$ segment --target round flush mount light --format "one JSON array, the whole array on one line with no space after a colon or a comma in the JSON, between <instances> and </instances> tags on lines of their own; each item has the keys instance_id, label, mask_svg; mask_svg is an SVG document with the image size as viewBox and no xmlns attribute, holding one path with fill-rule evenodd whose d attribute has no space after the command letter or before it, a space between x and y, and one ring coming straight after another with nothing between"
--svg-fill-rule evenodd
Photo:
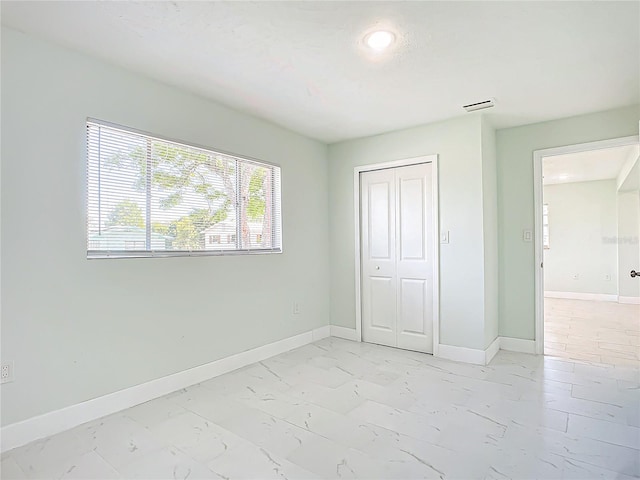
<instances>
[{"instance_id":1,"label":"round flush mount light","mask_svg":"<svg viewBox=\"0 0 640 480\"><path fill-rule=\"evenodd\" d=\"M380 52L388 48L395 40L395 36L392 32L384 30L377 30L379 31L374 31L368 34L364 37L364 41L366 45L370 48L375 51Z\"/></svg>"}]
</instances>

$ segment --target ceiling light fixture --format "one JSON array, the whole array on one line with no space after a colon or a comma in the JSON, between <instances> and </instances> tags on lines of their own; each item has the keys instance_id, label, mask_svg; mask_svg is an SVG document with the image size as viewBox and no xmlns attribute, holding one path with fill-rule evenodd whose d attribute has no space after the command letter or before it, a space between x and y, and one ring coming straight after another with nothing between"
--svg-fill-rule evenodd
<instances>
[{"instance_id":1,"label":"ceiling light fixture","mask_svg":"<svg viewBox=\"0 0 640 480\"><path fill-rule=\"evenodd\" d=\"M395 40L395 36L392 32L382 30L376 31L367 34L364 39L367 46L373 50L380 52L384 50L390 46Z\"/></svg>"}]
</instances>

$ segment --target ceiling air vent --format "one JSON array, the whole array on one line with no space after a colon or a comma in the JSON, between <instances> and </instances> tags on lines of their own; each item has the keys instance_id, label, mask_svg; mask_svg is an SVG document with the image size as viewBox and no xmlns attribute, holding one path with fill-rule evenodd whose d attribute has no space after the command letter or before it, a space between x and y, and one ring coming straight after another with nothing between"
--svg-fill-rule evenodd
<instances>
[{"instance_id":1,"label":"ceiling air vent","mask_svg":"<svg viewBox=\"0 0 640 480\"><path fill-rule=\"evenodd\" d=\"M462 106L468 112L489 108L495 106L495 102L494 99L489 99L487 100L470 104Z\"/></svg>"}]
</instances>

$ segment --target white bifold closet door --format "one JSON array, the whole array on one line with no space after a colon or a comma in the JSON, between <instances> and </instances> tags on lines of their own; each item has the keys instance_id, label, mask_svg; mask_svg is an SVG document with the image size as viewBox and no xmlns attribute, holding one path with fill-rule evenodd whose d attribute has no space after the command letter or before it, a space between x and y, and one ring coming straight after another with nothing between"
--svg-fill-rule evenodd
<instances>
[{"instance_id":1,"label":"white bifold closet door","mask_svg":"<svg viewBox=\"0 0 640 480\"><path fill-rule=\"evenodd\" d=\"M434 211L432 177L433 171L430 163L365 172L361 172L361 255L362 341L429 353L433 353L433 281L434 277L433 252L433 219Z\"/></svg>"}]
</instances>

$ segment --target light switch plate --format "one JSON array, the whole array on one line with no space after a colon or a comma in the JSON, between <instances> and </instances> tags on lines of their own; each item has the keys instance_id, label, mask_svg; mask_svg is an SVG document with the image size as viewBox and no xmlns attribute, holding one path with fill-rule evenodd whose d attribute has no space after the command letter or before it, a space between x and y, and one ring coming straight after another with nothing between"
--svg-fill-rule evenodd
<instances>
[{"instance_id":1,"label":"light switch plate","mask_svg":"<svg viewBox=\"0 0 640 480\"><path fill-rule=\"evenodd\" d=\"M524 230L523 231L523 241L526 242L532 242L533 239L532 230L526 229Z\"/></svg>"},{"instance_id":2,"label":"light switch plate","mask_svg":"<svg viewBox=\"0 0 640 480\"><path fill-rule=\"evenodd\" d=\"M442 231L440 234L440 243L443 244L448 244L449 242L449 231Z\"/></svg>"}]
</instances>

